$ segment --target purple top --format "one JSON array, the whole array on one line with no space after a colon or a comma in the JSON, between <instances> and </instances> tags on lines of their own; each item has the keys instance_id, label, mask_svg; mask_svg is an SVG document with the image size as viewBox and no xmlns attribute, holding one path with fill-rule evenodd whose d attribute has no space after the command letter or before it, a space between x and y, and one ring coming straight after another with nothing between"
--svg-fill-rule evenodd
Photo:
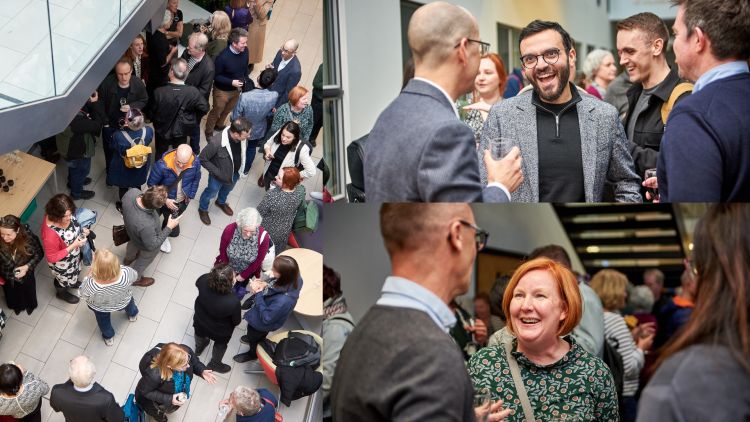
<instances>
[{"instance_id":1,"label":"purple top","mask_svg":"<svg viewBox=\"0 0 750 422\"><path fill-rule=\"evenodd\" d=\"M230 18L232 28L242 28L248 31L249 24L253 21L249 8L245 7L236 9L232 9L230 6L226 6L224 10Z\"/></svg>"}]
</instances>

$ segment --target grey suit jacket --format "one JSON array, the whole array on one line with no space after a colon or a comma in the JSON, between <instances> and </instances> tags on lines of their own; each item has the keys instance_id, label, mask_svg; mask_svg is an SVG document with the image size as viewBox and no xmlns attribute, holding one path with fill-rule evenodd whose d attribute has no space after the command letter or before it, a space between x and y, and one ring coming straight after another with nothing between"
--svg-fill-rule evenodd
<instances>
[{"instance_id":1,"label":"grey suit jacket","mask_svg":"<svg viewBox=\"0 0 750 422\"><path fill-rule=\"evenodd\" d=\"M422 80L412 80L392 103L381 113L370 134L366 145L364 162L365 190L368 202L508 202L510 198L498 187L483 188L480 182L474 136L472 130L458 119L451 103L440 90Z\"/></svg>"},{"instance_id":2,"label":"grey suit jacket","mask_svg":"<svg viewBox=\"0 0 750 422\"><path fill-rule=\"evenodd\" d=\"M576 104L580 130L585 199L586 202L602 202L606 182L614 186L614 199L618 202L642 202L639 190L641 179L635 172L633 160L629 152L627 139L616 109L612 105L590 96L581 95L581 101ZM532 89L515 97L506 99L492 107L484 127L479 148L489 148L491 140L502 138L500 153L504 155L514 146L519 146L523 160L522 167L524 179L521 185L511 196L512 202L539 202L537 119L537 109L532 103Z\"/></svg>"}]
</instances>

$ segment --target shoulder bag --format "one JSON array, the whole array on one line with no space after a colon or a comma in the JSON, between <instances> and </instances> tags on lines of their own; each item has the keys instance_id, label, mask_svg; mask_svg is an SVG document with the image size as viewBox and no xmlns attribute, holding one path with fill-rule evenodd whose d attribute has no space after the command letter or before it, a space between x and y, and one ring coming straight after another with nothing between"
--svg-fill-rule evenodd
<instances>
[{"instance_id":1,"label":"shoulder bag","mask_svg":"<svg viewBox=\"0 0 750 422\"><path fill-rule=\"evenodd\" d=\"M533 411L533 409L528 398L526 389L524 387L518 364L511 352L512 346L512 342L504 342L504 349L513 379L518 396L522 406L526 422L532 422L536 421Z\"/></svg>"}]
</instances>

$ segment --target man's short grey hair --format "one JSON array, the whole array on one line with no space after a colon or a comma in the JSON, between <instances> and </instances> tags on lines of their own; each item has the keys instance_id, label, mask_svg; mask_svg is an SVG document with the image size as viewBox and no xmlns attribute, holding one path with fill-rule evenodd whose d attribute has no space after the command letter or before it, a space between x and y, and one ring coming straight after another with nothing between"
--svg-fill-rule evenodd
<instances>
[{"instance_id":1,"label":"man's short grey hair","mask_svg":"<svg viewBox=\"0 0 750 422\"><path fill-rule=\"evenodd\" d=\"M173 14L169 9L165 10L164 16L161 24L160 27L170 27L173 19Z\"/></svg>"},{"instance_id":2,"label":"man's short grey hair","mask_svg":"<svg viewBox=\"0 0 750 422\"><path fill-rule=\"evenodd\" d=\"M236 220L237 225L241 229L244 227L255 227L260 226L262 222L262 218L256 208L249 207L241 210L238 214Z\"/></svg>"},{"instance_id":3,"label":"man's short grey hair","mask_svg":"<svg viewBox=\"0 0 750 422\"><path fill-rule=\"evenodd\" d=\"M82 388L86 387L92 384L96 371L95 366L87 356L83 355L74 358L70 361L69 368L69 377L74 385L77 387Z\"/></svg>"},{"instance_id":4,"label":"man's short grey hair","mask_svg":"<svg viewBox=\"0 0 750 422\"><path fill-rule=\"evenodd\" d=\"M597 71L600 67L605 57L609 54L612 54L608 51L603 49L595 49L587 55L582 67L583 72L587 78L592 79Z\"/></svg>"},{"instance_id":5,"label":"man's short grey hair","mask_svg":"<svg viewBox=\"0 0 750 422\"><path fill-rule=\"evenodd\" d=\"M257 414L261 406L260 400L261 400L259 393L254 389L243 386L237 386L233 392L237 411L245 416Z\"/></svg>"},{"instance_id":6,"label":"man's short grey hair","mask_svg":"<svg viewBox=\"0 0 750 422\"><path fill-rule=\"evenodd\" d=\"M209 41L207 36L201 32L193 32L189 37L189 42L194 40L195 48L196 49L201 51L205 51L206 46Z\"/></svg>"},{"instance_id":7,"label":"man's short grey hair","mask_svg":"<svg viewBox=\"0 0 750 422\"><path fill-rule=\"evenodd\" d=\"M175 78L181 81L185 81L188 74L188 65L186 61L181 58L173 59L171 65L171 69Z\"/></svg>"},{"instance_id":8,"label":"man's short grey hair","mask_svg":"<svg viewBox=\"0 0 750 422\"><path fill-rule=\"evenodd\" d=\"M634 313L650 313L653 307L655 300L652 290L647 285L639 285L632 288L632 289L629 293L628 302Z\"/></svg>"}]
</instances>

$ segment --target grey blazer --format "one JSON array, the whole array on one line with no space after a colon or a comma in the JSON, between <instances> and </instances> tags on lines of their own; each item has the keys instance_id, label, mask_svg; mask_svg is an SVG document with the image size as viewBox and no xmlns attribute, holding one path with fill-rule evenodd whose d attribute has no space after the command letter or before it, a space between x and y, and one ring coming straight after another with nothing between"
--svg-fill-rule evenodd
<instances>
[{"instance_id":1,"label":"grey blazer","mask_svg":"<svg viewBox=\"0 0 750 422\"><path fill-rule=\"evenodd\" d=\"M641 178L635 173L633 160L629 152L627 139L616 109L612 105L587 95L581 95L581 101L576 104L580 127L585 199L586 202L602 202L606 183L614 187L614 201L619 202L641 202L640 187ZM532 89L515 97L503 100L492 107L483 130L480 145L482 149L489 148L490 140L503 137L500 153L504 155L514 146L519 146L522 157L522 168L524 179L520 186L511 196L512 202L539 202L538 155L536 107L532 103Z\"/></svg>"},{"instance_id":2,"label":"grey blazer","mask_svg":"<svg viewBox=\"0 0 750 422\"><path fill-rule=\"evenodd\" d=\"M422 80L412 80L399 95L380 115L371 132L365 150L364 171L367 202L508 202L510 198L498 187L483 188L480 182L474 135L471 129L458 119L451 103L440 90Z\"/></svg>"}]
</instances>

